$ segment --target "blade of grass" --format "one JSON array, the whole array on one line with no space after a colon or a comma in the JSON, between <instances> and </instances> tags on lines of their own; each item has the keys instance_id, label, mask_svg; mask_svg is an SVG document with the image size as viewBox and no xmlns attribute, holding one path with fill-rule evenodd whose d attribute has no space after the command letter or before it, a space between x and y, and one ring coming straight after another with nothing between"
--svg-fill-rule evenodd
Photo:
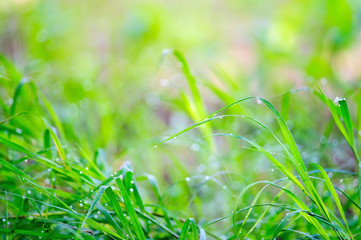
<instances>
[{"instance_id":1,"label":"blade of grass","mask_svg":"<svg viewBox=\"0 0 361 240\"><path fill-rule=\"evenodd\" d=\"M118 217L119 218L124 230L126 233L127 234L126 237L131 239L134 240L135 240L134 236L133 236L131 228L125 216L124 217L124 213L121 208L115 194L111 188L109 187L105 190L110 202Z\"/></svg>"},{"instance_id":2,"label":"blade of grass","mask_svg":"<svg viewBox=\"0 0 361 240\"><path fill-rule=\"evenodd\" d=\"M93 210L103 194L107 187L108 186L101 186L97 192L93 200L92 201L92 202L82 223L80 229L82 229L86 221L89 217Z\"/></svg>"},{"instance_id":3,"label":"blade of grass","mask_svg":"<svg viewBox=\"0 0 361 240\"><path fill-rule=\"evenodd\" d=\"M188 218L190 219L187 219L182 228L181 234L180 235L179 240L186 240L187 234L188 236L189 228L190 226L192 230L192 232L191 239L196 240L198 239L197 228L197 226L194 219L192 218Z\"/></svg>"},{"instance_id":4,"label":"blade of grass","mask_svg":"<svg viewBox=\"0 0 361 240\"><path fill-rule=\"evenodd\" d=\"M121 179L122 178L117 178L116 181L122 196L128 213L135 229L136 234L138 239L143 240L145 240L145 236L142 228L139 221L138 216L137 216L132 203Z\"/></svg>"}]
</instances>

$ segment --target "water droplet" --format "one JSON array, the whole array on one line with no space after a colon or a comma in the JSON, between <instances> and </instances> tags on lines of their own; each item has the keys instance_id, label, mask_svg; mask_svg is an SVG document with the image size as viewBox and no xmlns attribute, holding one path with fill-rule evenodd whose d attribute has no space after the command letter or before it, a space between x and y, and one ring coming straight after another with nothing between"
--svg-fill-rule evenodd
<instances>
[{"instance_id":1,"label":"water droplet","mask_svg":"<svg viewBox=\"0 0 361 240\"><path fill-rule=\"evenodd\" d=\"M226 187L225 185L221 188L226 189L227 189L227 185Z\"/></svg>"},{"instance_id":2,"label":"water droplet","mask_svg":"<svg viewBox=\"0 0 361 240\"><path fill-rule=\"evenodd\" d=\"M200 147L199 144L195 144L197 143L193 144L191 147L191 150L195 151L199 151Z\"/></svg>"},{"instance_id":3,"label":"water droplet","mask_svg":"<svg viewBox=\"0 0 361 240\"><path fill-rule=\"evenodd\" d=\"M80 171L79 173L82 174L84 172Z\"/></svg>"},{"instance_id":4,"label":"water droplet","mask_svg":"<svg viewBox=\"0 0 361 240\"><path fill-rule=\"evenodd\" d=\"M154 145L154 148L157 148L157 145Z\"/></svg>"},{"instance_id":5,"label":"water droplet","mask_svg":"<svg viewBox=\"0 0 361 240\"><path fill-rule=\"evenodd\" d=\"M132 188L130 188L130 192L133 192L135 190Z\"/></svg>"},{"instance_id":6,"label":"water droplet","mask_svg":"<svg viewBox=\"0 0 361 240\"><path fill-rule=\"evenodd\" d=\"M340 101L346 100L347 99L343 98L336 97L334 101L332 102L337 103Z\"/></svg>"},{"instance_id":7,"label":"water droplet","mask_svg":"<svg viewBox=\"0 0 361 240\"><path fill-rule=\"evenodd\" d=\"M29 190L26 192L29 194L31 194L31 191Z\"/></svg>"},{"instance_id":8,"label":"water droplet","mask_svg":"<svg viewBox=\"0 0 361 240\"><path fill-rule=\"evenodd\" d=\"M191 180L192 179L188 177L185 179L187 182Z\"/></svg>"},{"instance_id":9,"label":"water droplet","mask_svg":"<svg viewBox=\"0 0 361 240\"><path fill-rule=\"evenodd\" d=\"M29 162L28 161L28 159L25 159L25 163Z\"/></svg>"},{"instance_id":10,"label":"water droplet","mask_svg":"<svg viewBox=\"0 0 361 240\"><path fill-rule=\"evenodd\" d=\"M343 179L340 179L340 183L344 182L343 181Z\"/></svg>"},{"instance_id":11,"label":"water droplet","mask_svg":"<svg viewBox=\"0 0 361 240\"><path fill-rule=\"evenodd\" d=\"M328 84L327 83L327 79L326 78L322 78L321 80L321 84L324 85Z\"/></svg>"},{"instance_id":12,"label":"water droplet","mask_svg":"<svg viewBox=\"0 0 361 240\"><path fill-rule=\"evenodd\" d=\"M115 175L111 174L111 178L112 177Z\"/></svg>"},{"instance_id":13,"label":"water droplet","mask_svg":"<svg viewBox=\"0 0 361 240\"><path fill-rule=\"evenodd\" d=\"M106 204L105 202L104 206L108 206L107 202Z\"/></svg>"},{"instance_id":14,"label":"water droplet","mask_svg":"<svg viewBox=\"0 0 361 240\"><path fill-rule=\"evenodd\" d=\"M22 134L22 129L18 128L17 127L15 131L17 132L15 133Z\"/></svg>"},{"instance_id":15,"label":"water droplet","mask_svg":"<svg viewBox=\"0 0 361 240\"><path fill-rule=\"evenodd\" d=\"M123 180L123 175L120 175L119 178L121 180Z\"/></svg>"},{"instance_id":16,"label":"water droplet","mask_svg":"<svg viewBox=\"0 0 361 240\"><path fill-rule=\"evenodd\" d=\"M51 172L52 169L50 168L49 167L48 172Z\"/></svg>"},{"instance_id":17,"label":"water droplet","mask_svg":"<svg viewBox=\"0 0 361 240\"><path fill-rule=\"evenodd\" d=\"M262 104L262 100L258 98L257 99L257 104Z\"/></svg>"},{"instance_id":18,"label":"water droplet","mask_svg":"<svg viewBox=\"0 0 361 240\"><path fill-rule=\"evenodd\" d=\"M81 207L83 207L83 204L81 203L78 205Z\"/></svg>"},{"instance_id":19,"label":"water droplet","mask_svg":"<svg viewBox=\"0 0 361 240\"><path fill-rule=\"evenodd\" d=\"M209 176L205 176L205 180L209 180L210 177Z\"/></svg>"},{"instance_id":20,"label":"water droplet","mask_svg":"<svg viewBox=\"0 0 361 240\"><path fill-rule=\"evenodd\" d=\"M27 198L25 197L27 196L22 196L23 199Z\"/></svg>"},{"instance_id":21,"label":"water droplet","mask_svg":"<svg viewBox=\"0 0 361 240\"><path fill-rule=\"evenodd\" d=\"M273 172L274 170L272 167L271 171Z\"/></svg>"},{"instance_id":22,"label":"water droplet","mask_svg":"<svg viewBox=\"0 0 361 240\"><path fill-rule=\"evenodd\" d=\"M93 189L91 189L91 192L93 192Z\"/></svg>"},{"instance_id":23,"label":"water droplet","mask_svg":"<svg viewBox=\"0 0 361 240\"><path fill-rule=\"evenodd\" d=\"M90 169L87 167L84 169L88 171Z\"/></svg>"},{"instance_id":24,"label":"water droplet","mask_svg":"<svg viewBox=\"0 0 361 240\"><path fill-rule=\"evenodd\" d=\"M7 220L4 218L1 220L4 222Z\"/></svg>"},{"instance_id":25,"label":"water droplet","mask_svg":"<svg viewBox=\"0 0 361 240\"><path fill-rule=\"evenodd\" d=\"M98 215L94 215L94 218L98 218Z\"/></svg>"},{"instance_id":26,"label":"water droplet","mask_svg":"<svg viewBox=\"0 0 361 240\"><path fill-rule=\"evenodd\" d=\"M134 184L134 181L132 179L131 184Z\"/></svg>"}]
</instances>

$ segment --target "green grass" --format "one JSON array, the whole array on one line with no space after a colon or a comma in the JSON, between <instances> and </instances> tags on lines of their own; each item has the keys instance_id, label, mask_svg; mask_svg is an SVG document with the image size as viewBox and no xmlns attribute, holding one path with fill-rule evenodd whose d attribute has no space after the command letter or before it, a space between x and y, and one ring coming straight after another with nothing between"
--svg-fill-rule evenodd
<instances>
[{"instance_id":1,"label":"green grass","mask_svg":"<svg viewBox=\"0 0 361 240\"><path fill-rule=\"evenodd\" d=\"M67 144L64 138L60 139L59 132L66 133L61 122L45 96L39 95L33 82L21 83L16 87L13 102L8 108L10 114L0 123L5 130L0 138L2 146L2 156L0 160L2 173L2 195L1 199L4 213L1 232L8 238L28 237L55 238L66 239L70 235L80 239L106 238L125 239L168 238L191 239L205 239L209 236L216 239L229 238L241 239L262 235L267 239L285 236L331 239L355 239L359 230L359 221L352 216L360 214L359 187L347 189L347 194L331 181L329 173L338 173L337 169L325 169L318 163L304 161L286 122L278 110L267 99L250 97L234 102L207 116L201 121L160 142L156 147L164 148L166 143L180 135L214 121L224 121L228 118L242 118L251 122L263 131L259 136L268 135L267 141L275 141L282 153L272 152L278 147L274 144L271 149L265 149L263 141L232 133L212 133L204 137L213 139L208 147L212 152L214 141L217 137L236 139L246 143L247 150L263 156L283 175L272 181L264 180L253 182L247 182L247 186L238 188L223 186L222 188L231 190L231 195L223 200L221 204L230 204L234 208L228 215L217 219L209 219L197 214L199 222L185 216L192 214L169 208L165 203L166 193L161 193L155 177L145 173L135 177L131 166L127 162L119 171L109 174L97 159L99 155L95 154L93 158L83 152L80 146ZM317 97L331 113L336 125L354 153L357 167L359 163L356 134L345 99L334 102L326 97L322 91L309 89L309 94ZM183 200L177 204L187 206L183 211L188 211L196 204L195 211L202 206L202 196L198 191L204 186L219 187L210 185L214 183L222 185L221 181L216 174L198 179L188 178L176 182L171 191L179 191L178 195L192 195L189 203ZM272 130L260 121L248 116L222 114L230 109L250 101L254 101L267 107L279 125ZM14 112L15 105L25 91L28 84L39 111ZM43 128L43 139L32 141L39 128L33 126L31 122L25 122L20 131L15 128L25 120L20 117L24 118L33 116ZM359 172L338 172L342 175L359 178ZM157 198L145 200L141 193L145 191L151 193ZM139 189L138 182L148 182L149 186ZM258 233L266 220L266 232ZM263 196L268 191L276 195L272 198ZM196 84L189 82L191 88L198 92ZM224 170L225 177L232 178L230 173ZM225 228L216 226L219 224L227 226L226 222L232 224ZM254 189L259 185L264 185L261 189ZM255 195L247 207L247 199L251 199ZM298 92L290 92L286 94L298 94Z\"/></svg>"},{"instance_id":2,"label":"green grass","mask_svg":"<svg viewBox=\"0 0 361 240\"><path fill-rule=\"evenodd\" d=\"M361 6L357 0L271 2L273 9L258 1L232 1L210 2L196 1L166 2L157 0L112 2L64 1L9 0L0 6L0 56L0 236L4 239L226 239L361 239L361 165L360 161L361 109L360 74L356 63L359 41Z\"/></svg>"}]
</instances>

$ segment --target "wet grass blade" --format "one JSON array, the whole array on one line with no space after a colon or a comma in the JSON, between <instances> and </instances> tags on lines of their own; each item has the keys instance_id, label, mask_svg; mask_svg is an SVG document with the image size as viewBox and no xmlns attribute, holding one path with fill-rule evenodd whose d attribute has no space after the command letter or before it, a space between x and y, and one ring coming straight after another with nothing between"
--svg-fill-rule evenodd
<instances>
[{"instance_id":1,"label":"wet grass blade","mask_svg":"<svg viewBox=\"0 0 361 240\"><path fill-rule=\"evenodd\" d=\"M66 155L64 150L61 144L59 139L53 130L54 129L50 129L50 135L55 145L59 155L66 169L68 170L70 169Z\"/></svg>"},{"instance_id":2,"label":"wet grass blade","mask_svg":"<svg viewBox=\"0 0 361 240\"><path fill-rule=\"evenodd\" d=\"M326 172L319 164L314 163L310 163L310 164L318 169L322 175L323 179L324 179L327 186L334 200L340 214L342 218L347 229L345 229L348 233L351 238L352 239L353 239L352 234L347 222L346 216L343 209L341 202L331 181Z\"/></svg>"},{"instance_id":3,"label":"wet grass blade","mask_svg":"<svg viewBox=\"0 0 361 240\"><path fill-rule=\"evenodd\" d=\"M132 203L128 194L121 179L122 178L117 178L116 181L124 201L125 206L132 222L135 230L136 236L137 234L137 239L144 240L145 240L145 236L142 228L139 221L138 216L137 216Z\"/></svg>"},{"instance_id":4,"label":"wet grass blade","mask_svg":"<svg viewBox=\"0 0 361 240\"><path fill-rule=\"evenodd\" d=\"M0 158L0 162L2 166L8 169L13 172L18 176L25 180L35 187L39 189L45 193L52 199L59 203L69 210L73 211L69 206L57 197L51 192L41 186L33 180L33 179L23 172L6 161Z\"/></svg>"},{"instance_id":5,"label":"wet grass blade","mask_svg":"<svg viewBox=\"0 0 361 240\"><path fill-rule=\"evenodd\" d=\"M190 239L195 240L199 239L198 238L197 230L197 226L194 219L192 218L190 218L186 220L182 228L182 230L180 235L179 240L184 240L188 239L186 238L189 232L189 228L191 228L192 234Z\"/></svg>"},{"instance_id":6,"label":"wet grass blade","mask_svg":"<svg viewBox=\"0 0 361 240\"><path fill-rule=\"evenodd\" d=\"M123 227L123 228L127 235L126 234L127 239L129 238L133 240L135 240L134 235L133 237L132 231L127 219L126 218L124 213L120 206L116 196L112 189L109 186L105 191L109 199L110 203L115 211Z\"/></svg>"},{"instance_id":7,"label":"wet grass blade","mask_svg":"<svg viewBox=\"0 0 361 240\"><path fill-rule=\"evenodd\" d=\"M102 196L107 187L108 186L103 186L101 187L100 187L93 199L89 209L88 210L86 215L81 225L81 227L82 229L86 221L87 220L94 209L96 205Z\"/></svg>"}]
</instances>

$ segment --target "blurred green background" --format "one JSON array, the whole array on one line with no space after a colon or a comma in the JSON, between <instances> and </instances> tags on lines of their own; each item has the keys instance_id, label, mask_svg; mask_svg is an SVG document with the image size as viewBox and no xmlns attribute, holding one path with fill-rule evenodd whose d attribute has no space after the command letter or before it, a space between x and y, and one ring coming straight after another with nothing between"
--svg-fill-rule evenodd
<instances>
[{"instance_id":1,"label":"blurred green background","mask_svg":"<svg viewBox=\"0 0 361 240\"><path fill-rule=\"evenodd\" d=\"M207 209L224 200L232 202L235 198L213 194L221 190L233 197L239 186L255 181L280 175L259 153L242 148L243 143L219 137L203 136L212 133L223 132L251 136L272 149L277 143L261 130L238 117L226 117L205 127L190 131L165 144L153 147L167 137L202 119L210 113L241 98L249 96L262 96L276 105L289 125L306 161L321 161L324 166L353 170L355 161L344 161L344 156L352 157L345 142L333 139L325 140L324 133L327 129L327 120L330 116L326 108L306 91L295 94L283 94L293 89L313 86L315 80L333 98L359 86L361 51L361 2L356 0L253 1L203 1L140 1L108 0L104 1L84 0L8 0L0 2L0 52L13 63L15 68L10 82L4 67L0 67L2 106L0 115L4 118L23 111L39 111L32 86L24 83L23 93L12 109L14 89L21 83L34 82L40 92L44 93L64 125L63 142L67 144L69 157L77 158L80 148L84 155L92 156L100 151L106 157L105 170L118 169L126 161L130 161L138 174L149 172L157 177L164 192L167 206L184 205L184 194L177 187L178 182L190 177L224 175L217 187L199 189L202 203L191 215L218 216L231 212L233 206L216 209L210 213ZM13 120L11 126L2 126L2 130L24 135L35 150L40 145L45 126L38 118L24 115ZM272 113L253 100L233 108L225 113L251 115L271 128L276 126ZM204 112L195 110L197 99L191 91L181 65L173 55L163 55L175 48L184 54L202 97ZM357 92L349 97L358 101L361 93ZM354 116L359 130L361 125L359 116Z\"/></svg>"}]
</instances>

